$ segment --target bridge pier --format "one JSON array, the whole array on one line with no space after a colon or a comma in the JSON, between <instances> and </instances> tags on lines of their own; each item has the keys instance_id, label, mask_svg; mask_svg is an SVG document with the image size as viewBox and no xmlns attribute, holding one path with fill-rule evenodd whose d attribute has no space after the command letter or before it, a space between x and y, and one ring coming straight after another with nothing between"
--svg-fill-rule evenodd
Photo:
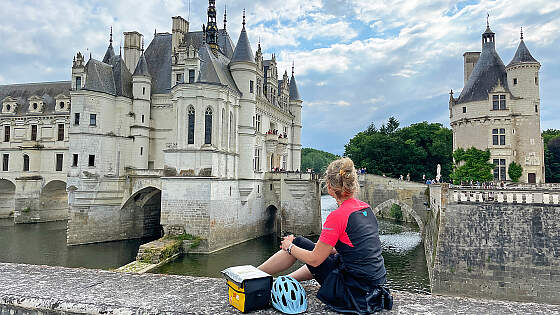
<instances>
[{"instance_id":1,"label":"bridge pier","mask_svg":"<svg viewBox=\"0 0 560 315\"><path fill-rule=\"evenodd\" d=\"M73 180L70 192L70 217L68 223L68 237L67 241L69 245L154 236L158 233L161 223L166 234L178 234L187 233L203 240L194 251L202 253L209 253L261 236L279 231L287 231L298 234L307 235L321 233L321 219L320 196L318 180L311 174L266 173L263 180L245 180L204 177L171 176L167 177L155 170L135 170L126 177L116 178L84 178Z\"/></svg>"},{"instance_id":2,"label":"bridge pier","mask_svg":"<svg viewBox=\"0 0 560 315\"><path fill-rule=\"evenodd\" d=\"M554 203L554 196L560 196L560 191L547 188L515 189L511 190L503 189L450 188L446 185L431 185L430 190L432 216L426 226L425 243L432 293L461 296L556 304L560 304L560 231L559 227L560 205ZM541 196L545 194L551 196L547 204Z\"/></svg>"}]
</instances>

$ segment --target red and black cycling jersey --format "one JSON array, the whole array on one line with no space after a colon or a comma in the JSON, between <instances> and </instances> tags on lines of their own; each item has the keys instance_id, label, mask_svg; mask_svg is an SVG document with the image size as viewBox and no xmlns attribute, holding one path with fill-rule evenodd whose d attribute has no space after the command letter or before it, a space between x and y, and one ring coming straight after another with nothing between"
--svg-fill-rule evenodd
<instances>
[{"instance_id":1,"label":"red and black cycling jersey","mask_svg":"<svg viewBox=\"0 0 560 315\"><path fill-rule=\"evenodd\" d=\"M336 248L346 272L359 279L376 280L386 276L386 271L384 265L384 260L381 254L381 243L379 237L378 224L375 216L371 208L368 204L356 199L352 198L343 202L340 207L329 214L324 224L319 240Z\"/></svg>"}]
</instances>

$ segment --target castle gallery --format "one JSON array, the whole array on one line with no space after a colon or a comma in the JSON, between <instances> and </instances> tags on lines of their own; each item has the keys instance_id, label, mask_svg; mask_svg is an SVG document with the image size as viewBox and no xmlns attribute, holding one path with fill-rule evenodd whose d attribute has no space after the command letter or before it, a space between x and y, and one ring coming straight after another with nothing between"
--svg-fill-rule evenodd
<instances>
[{"instance_id":1,"label":"castle gallery","mask_svg":"<svg viewBox=\"0 0 560 315\"><path fill-rule=\"evenodd\" d=\"M230 226L233 234L242 228L257 236L261 234L257 227L270 218L261 213L270 205L280 209L279 198L274 197L273 190L282 191L271 183L265 193L264 182L279 171L299 173L301 157L301 120L302 102L292 68L290 77L287 71L279 72L274 54L266 61L259 45L255 52L251 47L243 16L243 27L235 45L226 28L227 16L224 12L223 29L218 27L215 0L209 0L206 25L199 31L192 31L188 21L179 16L172 17L172 33L158 33L144 50L143 34L133 31L124 33L124 48L117 54L112 45L112 30L107 50L101 60L79 53L74 57L70 81L0 86L2 178L0 182L0 217L15 217L16 222L32 222L69 219L68 243L83 243L136 237L158 230L160 222L165 228L186 230L195 235L207 235L213 217L212 210L220 208L233 214L220 215L222 228ZM140 217L131 210L127 218L123 209L144 208ZM245 218L243 224L228 215ZM163 178L184 180L170 183ZM118 226L110 226L114 220L120 222Z\"/></svg>"},{"instance_id":2,"label":"castle gallery","mask_svg":"<svg viewBox=\"0 0 560 315\"><path fill-rule=\"evenodd\" d=\"M517 50L509 64L505 66L495 48L495 34L488 25L482 36L482 52L465 52L464 57L464 87L458 99L453 97L453 92L450 93L449 107L451 126L453 130L453 149L474 147L483 150L490 149L491 161L494 165L494 181L509 181L508 168L512 161L522 166L523 172L519 182L530 183L545 183L544 151L540 125L539 62L533 58L523 40L523 32Z\"/></svg>"}]
</instances>

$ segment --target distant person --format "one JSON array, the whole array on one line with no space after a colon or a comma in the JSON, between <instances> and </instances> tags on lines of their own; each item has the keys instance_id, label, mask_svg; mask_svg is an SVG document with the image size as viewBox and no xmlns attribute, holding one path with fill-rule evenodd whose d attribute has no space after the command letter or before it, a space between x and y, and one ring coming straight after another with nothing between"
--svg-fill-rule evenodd
<instances>
[{"instance_id":1,"label":"distant person","mask_svg":"<svg viewBox=\"0 0 560 315\"><path fill-rule=\"evenodd\" d=\"M408 173L406 177L407 181L410 181L411 177L410 178L410 173Z\"/></svg>"},{"instance_id":2,"label":"distant person","mask_svg":"<svg viewBox=\"0 0 560 315\"><path fill-rule=\"evenodd\" d=\"M399 180L403 180L403 175L401 174L399 178Z\"/></svg>"},{"instance_id":3,"label":"distant person","mask_svg":"<svg viewBox=\"0 0 560 315\"><path fill-rule=\"evenodd\" d=\"M335 198L339 207L328 215L317 244L304 237L291 235L284 237L281 243L280 250L257 268L270 274L274 274L287 270L298 260L306 264L289 275L298 281L315 279L321 286L316 297L337 312L364 314L392 308L392 297L385 286L386 276L377 220L370 206L354 197L360 188L352 159L342 158L332 162L326 170L325 181L328 193Z\"/></svg>"},{"instance_id":4,"label":"distant person","mask_svg":"<svg viewBox=\"0 0 560 315\"><path fill-rule=\"evenodd\" d=\"M426 180L426 176L427 175L423 174L422 179L422 181L425 181Z\"/></svg>"}]
</instances>

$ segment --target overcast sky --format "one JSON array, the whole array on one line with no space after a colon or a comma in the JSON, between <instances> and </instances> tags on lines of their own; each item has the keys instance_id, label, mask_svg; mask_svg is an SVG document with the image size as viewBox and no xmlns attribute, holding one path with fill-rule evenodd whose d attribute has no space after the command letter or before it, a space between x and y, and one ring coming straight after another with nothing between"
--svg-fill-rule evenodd
<instances>
[{"instance_id":1,"label":"overcast sky","mask_svg":"<svg viewBox=\"0 0 560 315\"><path fill-rule=\"evenodd\" d=\"M295 59L297 81L303 100L303 146L316 148L339 154L344 153L344 146L350 138L373 122L378 126L390 116L395 116L405 125L425 120L449 125L448 102L450 88L459 93L463 86L463 52L480 51L481 35L486 25L486 13L490 13L490 27L496 34L496 47L504 63L509 63L519 42L520 26L524 29L525 41L532 54L542 65L540 76L542 129L560 128L559 104L553 94L560 86L560 1L541 0L521 1L483 1L409 0L380 1L364 0L263 0L231 1L227 2L228 20L227 29L235 43L239 35L242 9L247 9L247 30L254 51L260 38L266 59L274 52L279 62L279 73L289 69ZM171 32L171 16L189 17L189 1L152 0L134 1L70 1L62 0L28 1L2 0L3 15L0 24L0 84L70 80L72 58L78 50L101 60L108 44L109 27L113 25L116 53L122 40L122 32L136 30L145 35L146 45L152 40L154 32ZM199 30L206 19L207 0L190 0L191 30ZM226 0L217 0L220 29Z\"/></svg>"}]
</instances>

